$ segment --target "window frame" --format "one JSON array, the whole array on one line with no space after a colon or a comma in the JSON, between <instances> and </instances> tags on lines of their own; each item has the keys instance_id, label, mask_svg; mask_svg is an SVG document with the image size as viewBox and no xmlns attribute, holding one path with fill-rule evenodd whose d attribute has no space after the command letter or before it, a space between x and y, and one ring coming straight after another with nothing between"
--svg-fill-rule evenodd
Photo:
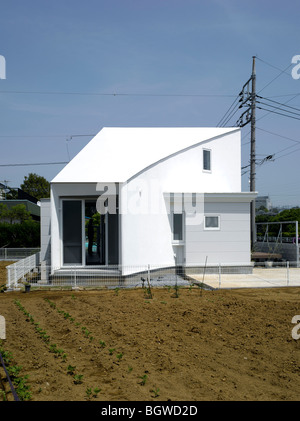
<instances>
[{"instance_id":1,"label":"window frame","mask_svg":"<svg viewBox=\"0 0 300 421\"><path fill-rule=\"evenodd\" d=\"M212 172L212 150L207 148L203 148L202 151L202 168L203 172L210 173ZM205 152L208 152L209 154L209 169L204 168L205 163L205 159L204 158Z\"/></svg>"},{"instance_id":2,"label":"window frame","mask_svg":"<svg viewBox=\"0 0 300 421\"><path fill-rule=\"evenodd\" d=\"M175 212L172 212L171 217L172 217L171 221L172 225L172 244L184 244L185 240L185 213L183 212L179 213ZM182 231L181 234L181 238L180 240L176 239L174 239L174 216L176 215L180 215L181 216L182 228L181 226Z\"/></svg>"},{"instance_id":3,"label":"window frame","mask_svg":"<svg viewBox=\"0 0 300 421\"><path fill-rule=\"evenodd\" d=\"M205 215L204 216L204 230L211 231L220 231L221 227L221 220L220 215L216 214L207 214ZM216 227L208 227L206 224L206 218L213 218L211 217L217 218L218 224Z\"/></svg>"}]
</instances>

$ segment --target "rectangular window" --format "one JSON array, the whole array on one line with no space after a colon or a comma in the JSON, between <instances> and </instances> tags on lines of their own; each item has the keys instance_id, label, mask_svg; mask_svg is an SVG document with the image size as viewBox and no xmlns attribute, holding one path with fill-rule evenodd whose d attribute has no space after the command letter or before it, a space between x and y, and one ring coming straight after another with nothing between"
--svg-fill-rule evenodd
<instances>
[{"instance_id":1,"label":"rectangular window","mask_svg":"<svg viewBox=\"0 0 300 421\"><path fill-rule=\"evenodd\" d=\"M183 214L175 214L174 212L173 217L173 240L176 241L183 241Z\"/></svg>"},{"instance_id":2,"label":"rectangular window","mask_svg":"<svg viewBox=\"0 0 300 421\"><path fill-rule=\"evenodd\" d=\"M219 230L220 228L220 217L218 216L205 216L205 229L210 230Z\"/></svg>"},{"instance_id":3,"label":"rectangular window","mask_svg":"<svg viewBox=\"0 0 300 421\"><path fill-rule=\"evenodd\" d=\"M211 151L207 149L203 149L203 170L207 171L211 171Z\"/></svg>"}]
</instances>

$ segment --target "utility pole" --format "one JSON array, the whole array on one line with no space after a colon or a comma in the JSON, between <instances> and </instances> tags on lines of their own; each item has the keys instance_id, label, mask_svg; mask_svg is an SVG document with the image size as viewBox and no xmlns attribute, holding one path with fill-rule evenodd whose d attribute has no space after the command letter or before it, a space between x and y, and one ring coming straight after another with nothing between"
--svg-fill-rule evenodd
<instances>
[{"instance_id":1,"label":"utility pole","mask_svg":"<svg viewBox=\"0 0 300 421\"><path fill-rule=\"evenodd\" d=\"M255 134L256 124L256 77L255 56L253 56L252 69L252 74L251 78L252 82L251 103L251 141L250 164L250 191L255 193L256 188L255 184L256 172L256 138ZM256 210L255 198L251 203L251 242L252 248L256 241L256 226L255 222Z\"/></svg>"}]
</instances>

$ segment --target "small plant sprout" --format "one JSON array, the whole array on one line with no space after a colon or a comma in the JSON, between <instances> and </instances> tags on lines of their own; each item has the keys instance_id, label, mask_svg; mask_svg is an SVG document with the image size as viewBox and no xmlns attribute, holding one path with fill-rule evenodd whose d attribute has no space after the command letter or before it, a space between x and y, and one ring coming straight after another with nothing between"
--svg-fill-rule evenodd
<instances>
[{"instance_id":1,"label":"small plant sprout","mask_svg":"<svg viewBox=\"0 0 300 421\"><path fill-rule=\"evenodd\" d=\"M155 397L155 398L159 396L159 391L160 389L156 387L157 388L151 389L153 390L149 391L153 393L153 397Z\"/></svg>"},{"instance_id":2,"label":"small plant sprout","mask_svg":"<svg viewBox=\"0 0 300 421\"><path fill-rule=\"evenodd\" d=\"M142 376L140 376L141 381L139 383L143 386L144 386L147 380L148 376L145 374Z\"/></svg>"},{"instance_id":3,"label":"small plant sprout","mask_svg":"<svg viewBox=\"0 0 300 421\"><path fill-rule=\"evenodd\" d=\"M115 348L110 348L109 351L109 355L113 355L113 353L115 350Z\"/></svg>"},{"instance_id":4,"label":"small plant sprout","mask_svg":"<svg viewBox=\"0 0 300 421\"><path fill-rule=\"evenodd\" d=\"M120 353L116 355L119 362L120 362L123 356L123 353Z\"/></svg>"},{"instance_id":5,"label":"small plant sprout","mask_svg":"<svg viewBox=\"0 0 300 421\"><path fill-rule=\"evenodd\" d=\"M99 340L99 343L103 349L106 345L105 342L101 340Z\"/></svg>"},{"instance_id":6,"label":"small plant sprout","mask_svg":"<svg viewBox=\"0 0 300 421\"><path fill-rule=\"evenodd\" d=\"M88 399L90 399L90 398L92 394L92 389L89 387L87 387L86 390L86 394Z\"/></svg>"},{"instance_id":7,"label":"small plant sprout","mask_svg":"<svg viewBox=\"0 0 300 421\"><path fill-rule=\"evenodd\" d=\"M74 384L81 384L82 382L83 375L79 374L75 374L73 378L74 378Z\"/></svg>"},{"instance_id":8,"label":"small plant sprout","mask_svg":"<svg viewBox=\"0 0 300 421\"><path fill-rule=\"evenodd\" d=\"M67 373L71 375L74 375L76 368L76 366L69 365L67 368Z\"/></svg>"},{"instance_id":9,"label":"small plant sprout","mask_svg":"<svg viewBox=\"0 0 300 421\"><path fill-rule=\"evenodd\" d=\"M100 394L101 389L97 387L95 387L92 391L92 388L91 387L87 387L86 390L87 399L91 399L93 396L93 398L97 398L98 394L99 392Z\"/></svg>"},{"instance_id":10,"label":"small plant sprout","mask_svg":"<svg viewBox=\"0 0 300 421\"><path fill-rule=\"evenodd\" d=\"M98 394L99 392L100 394L101 389L97 387L95 389L94 387L93 393L93 397L95 397L96 398Z\"/></svg>"}]
</instances>

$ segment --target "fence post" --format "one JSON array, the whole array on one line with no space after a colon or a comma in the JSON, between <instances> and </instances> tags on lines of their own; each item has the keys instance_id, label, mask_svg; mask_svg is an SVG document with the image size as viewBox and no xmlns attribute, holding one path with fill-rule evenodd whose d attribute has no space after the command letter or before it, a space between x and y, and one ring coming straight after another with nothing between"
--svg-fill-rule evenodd
<instances>
[{"instance_id":1,"label":"fence post","mask_svg":"<svg viewBox=\"0 0 300 421\"><path fill-rule=\"evenodd\" d=\"M289 261L287 261L287 286L289 286Z\"/></svg>"},{"instance_id":2,"label":"fence post","mask_svg":"<svg viewBox=\"0 0 300 421\"><path fill-rule=\"evenodd\" d=\"M15 288L17 288L17 269L16 264L13 265L14 269L14 280Z\"/></svg>"},{"instance_id":3,"label":"fence post","mask_svg":"<svg viewBox=\"0 0 300 421\"><path fill-rule=\"evenodd\" d=\"M221 287L221 265L219 262L219 290Z\"/></svg>"},{"instance_id":4,"label":"fence post","mask_svg":"<svg viewBox=\"0 0 300 421\"><path fill-rule=\"evenodd\" d=\"M11 289L11 275L10 270L12 269L8 266L6 267L7 271L7 288L10 289Z\"/></svg>"}]
</instances>

